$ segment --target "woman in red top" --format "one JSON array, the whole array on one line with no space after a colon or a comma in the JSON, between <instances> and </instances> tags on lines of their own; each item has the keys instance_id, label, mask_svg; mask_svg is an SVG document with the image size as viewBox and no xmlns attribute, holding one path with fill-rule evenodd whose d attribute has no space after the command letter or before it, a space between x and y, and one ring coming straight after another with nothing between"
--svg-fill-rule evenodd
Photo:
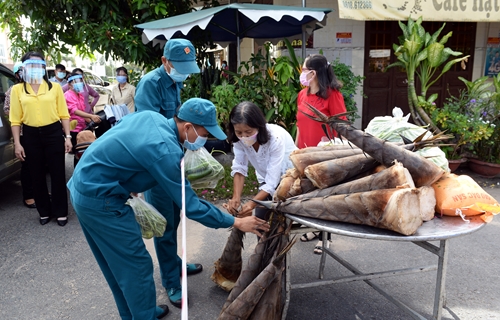
<instances>
[{"instance_id":1,"label":"woman in red top","mask_svg":"<svg viewBox=\"0 0 500 320\"><path fill-rule=\"evenodd\" d=\"M346 112L343 96L340 91L342 84L337 79L330 64L323 55L315 54L307 57L304 62L300 79L302 85L307 87L299 92L297 100L297 130L296 145L301 148L317 146L326 135L320 123L309 118L303 113L312 114L308 106L310 104L324 114L330 116ZM313 252L317 254L322 254L322 237L320 232L309 232L301 236L301 241L309 241L319 237L320 239ZM330 138L338 135L334 130L327 126ZM324 245L329 248L331 236L328 232L328 240Z\"/></svg>"},{"instance_id":2,"label":"woman in red top","mask_svg":"<svg viewBox=\"0 0 500 320\"><path fill-rule=\"evenodd\" d=\"M340 91L342 84L337 79L330 64L323 55L315 54L307 57L304 62L300 79L301 83L307 87L299 92L297 100L298 113L297 114L297 134L296 143L299 148L317 146L321 139L326 136L321 126L321 123L313 120L304 115L303 112L311 114L307 102L323 113L328 116L346 112L343 96ZM337 136L336 132L332 129L328 128L330 136Z\"/></svg>"}]
</instances>

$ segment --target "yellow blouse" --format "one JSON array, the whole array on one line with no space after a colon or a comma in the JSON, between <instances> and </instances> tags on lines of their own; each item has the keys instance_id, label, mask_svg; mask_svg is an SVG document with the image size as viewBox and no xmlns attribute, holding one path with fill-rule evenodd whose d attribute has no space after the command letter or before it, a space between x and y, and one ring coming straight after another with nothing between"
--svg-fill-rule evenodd
<instances>
[{"instance_id":1,"label":"yellow blouse","mask_svg":"<svg viewBox=\"0 0 500 320\"><path fill-rule=\"evenodd\" d=\"M26 87L28 94L25 91L23 83L17 84L12 87L9 118L12 126L19 126L23 124L34 127L38 127L45 126L64 119L69 119L69 113L61 86L56 83L52 83L52 88L49 92L47 83L44 81L39 87L38 93L35 94L30 84L26 82Z\"/></svg>"}]
</instances>

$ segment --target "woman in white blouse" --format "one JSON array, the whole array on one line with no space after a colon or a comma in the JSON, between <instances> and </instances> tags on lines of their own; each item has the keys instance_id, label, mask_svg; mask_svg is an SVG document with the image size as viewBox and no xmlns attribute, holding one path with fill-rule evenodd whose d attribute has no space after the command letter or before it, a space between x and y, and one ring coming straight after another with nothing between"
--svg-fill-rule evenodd
<instances>
[{"instance_id":1,"label":"woman in white blouse","mask_svg":"<svg viewBox=\"0 0 500 320\"><path fill-rule=\"evenodd\" d=\"M250 201L241 206L241 195L248 170L249 162L255 169L257 178L259 182L259 191L252 199L259 200L271 199L280 181L282 175L288 169L293 167L289 157L290 153L297 148L290 134L281 126L267 123L261 109L251 102L243 101L233 108L230 114L229 132L228 138L233 144L234 159L232 165L232 172L234 188L232 199L228 203L228 211L232 214L237 214L241 216L251 215L252 211L256 206L256 202ZM256 216L267 211L256 210Z\"/></svg>"}]
</instances>

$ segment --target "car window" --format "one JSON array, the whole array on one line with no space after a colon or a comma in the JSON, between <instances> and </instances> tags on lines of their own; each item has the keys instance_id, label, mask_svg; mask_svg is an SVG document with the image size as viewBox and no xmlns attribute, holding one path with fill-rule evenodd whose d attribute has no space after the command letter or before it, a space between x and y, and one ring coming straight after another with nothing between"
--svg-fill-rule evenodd
<instances>
[{"instance_id":1,"label":"car window","mask_svg":"<svg viewBox=\"0 0 500 320\"><path fill-rule=\"evenodd\" d=\"M93 76L90 72L84 72L85 82L86 80L87 84L92 85L96 85L96 82Z\"/></svg>"},{"instance_id":2,"label":"car window","mask_svg":"<svg viewBox=\"0 0 500 320\"><path fill-rule=\"evenodd\" d=\"M104 81L98 76L94 74L93 76L94 76L95 81L96 85L103 86L104 86Z\"/></svg>"},{"instance_id":3,"label":"car window","mask_svg":"<svg viewBox=\"0 0 500 320\"><path fill-rule=\"evenodd\" d=\"M4 94L11 86L15 84L14 79L12 76L12 75L4 73L5 72L0 72L0 94L2 94L2 100L3 102Z\"/></svg>"}]
</instances>

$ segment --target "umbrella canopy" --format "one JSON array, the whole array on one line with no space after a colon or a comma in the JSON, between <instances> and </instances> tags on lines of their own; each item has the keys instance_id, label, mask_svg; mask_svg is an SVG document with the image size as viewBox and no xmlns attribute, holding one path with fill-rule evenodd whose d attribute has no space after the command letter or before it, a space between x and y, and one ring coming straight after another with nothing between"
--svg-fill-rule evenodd
<instances>
[{"instance_id":1,"label":"umbrella canopy","mask_svg":"<svg viewBox=\"0 0 500 320\"><path fill-rule=\"evenodd\" d=\"M210 32L213 41L219 43L237 42L238 48L238 61L239 59L239 43L241 38L249 38L269 40L285 38L300 34L308 28L312 32L316 27L316 22L326 23L326 15L333 10L329 8L318 8L253 4L230 4L192 12L137 25L137 28L143 29L143 44L152 41L164 41L174 37L181 37L192 39L198 28Z\"/></svg>"}]
</instances>

